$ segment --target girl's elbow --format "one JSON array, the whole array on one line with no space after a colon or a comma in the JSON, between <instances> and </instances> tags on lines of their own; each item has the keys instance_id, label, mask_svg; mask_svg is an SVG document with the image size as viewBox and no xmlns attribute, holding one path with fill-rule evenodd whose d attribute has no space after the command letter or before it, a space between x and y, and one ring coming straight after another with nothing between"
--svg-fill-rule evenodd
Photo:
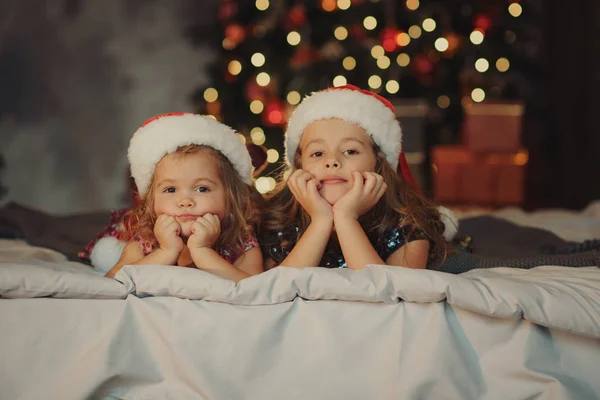
<instances>
[{"instance_id":1,"label":"girl's elbow","mask_svg":"<svg viewBox=\"0 0 600 400\"><path fill-rule=\"evenodd\" d=\"M118 264L114 266L104 275L104 277L112 279L114 279L117 272L122 268L122 264Z\"/></svg>"},{"instance_id":2,"label":"girl's elbow","mask_svg":"<svg viewBox=\"0 0 600 400\"><path fill-rule=\"evenodd\" d=\"M365 268L367 264L359 264L347 263L346 266L348 269L353 270L360 270Z\"/></svg>"},{"instance_id":3,"label":"girl's elbow","mask_svg":"<svg viewBox=\"0 0 600 400\"><path fill-rule=\"evenodd\" d=\"M263 272L265 272L261 264L261 266L248 271L247 270L246 274L249 275L244 278L253 276L258 275Z\"/></svg>"}]
</instances>

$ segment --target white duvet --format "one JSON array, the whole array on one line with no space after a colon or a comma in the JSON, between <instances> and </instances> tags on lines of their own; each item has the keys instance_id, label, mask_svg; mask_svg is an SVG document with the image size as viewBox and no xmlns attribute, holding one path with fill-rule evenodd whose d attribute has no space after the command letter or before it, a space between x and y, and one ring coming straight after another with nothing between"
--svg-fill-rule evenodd
<instances>
[{"instance_id":1,"label":"white duvet","mask_svg":"<svg viewBox=\"0 0 600 400\"><path fill-rule=\"evenodd\" d=\"M291 301L298 297L309 300L343 300L379 303L396 303L402 300L410 302L431 303L443 301L466 310L500 318L522 318L538 324L600 339L600 269L595 266L579 268L543 266L528 270L508 268L478 269L458 275L426 270L414 270L398 267L372 265L360 271L344 269L307 268L301 269L280 267L244 280L237 284L197 269L158 265L126 266L117 275L115 280L105 278L83 264L67 261L63 255L48 249L37 248L18 241L11 248L9 241L0 241L0 274L0 296L7 298L35 298L39 297L105 299L125 299L130 293L138 297L167 296L193 300L202 300L249 306L278 304Z\"/></svg>"},{"instance_id":2,"label":"white duvet","mask_svg":"<svg viewBox=\"0 0 600 400\"><path fill-rule=\"evenodd\" d=\"M297 269L280 267L236 284L196 269L161 266L125 266L115 280L105 279L83 264L67 262L61 254L15 242L0 241L0 296L13 299L0 301L0 398L20 399L47 398L74 399L111 397L133 399L391 399L572 398L600 398L600 269L596 267L572 268L546 266L528 270L501 268L471 271L461 275L384 266L370 266L361 271L314 268Z\"/></svg>"}]
</instances>

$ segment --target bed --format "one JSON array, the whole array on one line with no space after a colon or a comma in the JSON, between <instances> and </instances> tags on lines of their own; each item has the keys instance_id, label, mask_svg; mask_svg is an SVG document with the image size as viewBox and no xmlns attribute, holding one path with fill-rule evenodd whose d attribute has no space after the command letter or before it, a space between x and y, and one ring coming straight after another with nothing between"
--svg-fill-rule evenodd
<instances>
[{"instance_id":1,"label":"bed","mask_svg":"<svg viewBox=\"0 0 600 400\"><path fill-rule=\"evenodd\" d=\"M500 268L475 269L460 274L372 265L361 271L277 268L236 284L198 270L163 266L125 266L115 280L106 279L88 265L70 259L62 252L15 238L0 241L0 398L15 399L505 399L600 399L600 269L597 264L575 268L547 264L528 269ZM542 227L561 244L600 238L600 202L578 212L525 213L519 210L501 210L492 215L517 226ZM464 221L482 216L463 215Z\"/></svg>"}]
</instances>

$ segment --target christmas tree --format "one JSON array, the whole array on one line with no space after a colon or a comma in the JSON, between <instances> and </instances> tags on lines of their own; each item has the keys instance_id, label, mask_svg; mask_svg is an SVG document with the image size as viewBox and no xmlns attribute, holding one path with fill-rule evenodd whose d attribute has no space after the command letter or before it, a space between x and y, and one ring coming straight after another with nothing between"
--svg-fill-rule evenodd
<instances>
[{"instance_id":1,"label":"christmas tree","mask_svg":"<svg viewBox=\"0 0 600 400\"><path fill-rule=\"evenodd\" d=\"M289 114L302 98L311 92L348 83L377 92L390 99L424 99L429 106L425 125L428 145L455 142L462 118L462 101L480 102L486 99L508 99L523 98L523 86L519 68L526 62L522 55L526 38L523 30L526 11L518 0L446 0L440 1L414 0L222 0L219 6L218 19L222 34L215 43L221 53L211 71L213 81L210 87L198 88L193 97L199 112L209 114L240 131L248 141L266 148L270 165L261 173L267 177L257 181L257 189L264 193L273 188L275 181L268 176L282 164L283 133Z\"/></svg>"}]
</instances>

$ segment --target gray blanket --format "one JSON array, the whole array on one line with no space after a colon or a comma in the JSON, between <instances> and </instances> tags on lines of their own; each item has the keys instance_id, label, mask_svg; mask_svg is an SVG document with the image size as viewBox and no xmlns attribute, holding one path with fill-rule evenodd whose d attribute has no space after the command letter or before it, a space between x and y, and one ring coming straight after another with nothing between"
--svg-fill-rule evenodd
<instances>
[{"instance_id":1,"label":"gray blanket","mask_svg":"<svg viewBox=\"0 0 600 400\"><path fill-rule=\"evenodd\" d=\"M79 261L77 254L109 221L110 211L96 213L78 214L66 216L54 216L13 203L10 203L0 209L0 239L22 239L34 246L50 248L65 254L70 260Z\"/></svg>"},{"instance_id":2,"label":"gray blanket","mask_svg":"<svg viewBox=\"0 0 600 400\"><path fill-rule=\"evenodd\" d=\"M492 216L479 216L461 220L459 237L468 236L472 238L472 252L468 253L458 250L446 258L445 262L429 266L430 269L456 274L479 268L507 267L525 269L546 265L574 267L581 267L593 265L600 266L600 242L594 239L584 243L570 242L564 240L547 230L529 227L524 227Z\"/></svg>"}]
</instances>

